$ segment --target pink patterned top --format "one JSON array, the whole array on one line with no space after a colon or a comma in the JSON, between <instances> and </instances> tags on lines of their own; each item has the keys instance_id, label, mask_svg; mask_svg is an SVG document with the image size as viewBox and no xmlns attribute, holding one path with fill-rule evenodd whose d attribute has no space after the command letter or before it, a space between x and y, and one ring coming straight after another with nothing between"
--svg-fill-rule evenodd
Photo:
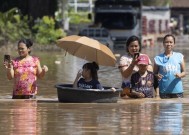
<instances>
[{"instance_id":1,"label":"pink patterned top","mask_svg":"<svg viewBox=\"0 0 189 135\"><path fill-rule=\"evenodd\" d=\"M14 75L15 81L14 79L13 95L33 95L37 94L37 83L36 85L37 77L37 66L39 62L39 59L36 57L32 56L30 59L26 60L21 60L18 58L17 58L13 60Z\"/></svg>"}]
</instances>

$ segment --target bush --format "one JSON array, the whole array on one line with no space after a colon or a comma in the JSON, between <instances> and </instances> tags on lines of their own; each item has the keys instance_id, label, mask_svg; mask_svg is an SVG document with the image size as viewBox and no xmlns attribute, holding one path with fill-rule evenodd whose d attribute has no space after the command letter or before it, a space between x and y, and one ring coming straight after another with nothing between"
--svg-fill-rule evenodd
<instances>
[{"instance_id":1,"label":"bush","mask_svg":"<svg viewBox=\"0 0 189 135\"><path fill-rule=\"evenodd\" d=\"M45 16L41 19L36 20L36 22L34 26L32 27L33 33L29 27L29 21L28 16L22 16L22 15L17 8L14 8L4 13L2 13L0 12L0 44L6 44L9 42L13 42L17 41L22 38L34 38L35 42L39 43L40 44L50 44L56 42L57 39L62 37L66 36L65 32L60 28L55 29L55 22L53 18L46 16Z\"/></svg>"},{"instance_id":2,"label":"bush","mask_svg":"<svg viewBox=\"0 0 189 135\"><path fill-rule=\"evenodd\" d=\"M24 37L25 38L31 38L31 32L28 25L28 18L29 17L25 16L22 17L18 9L16 8L14 8L4 13L1 13L0 11L0 42L3 44L5 44L9 42L9 41L13 42L19 40L19 39Z\"/></svg>"},{"instance_id":3,"label":"bush","mask_svg":"<svg viewBox=\"0 0 189 135\"><path fill-rule=\"evenodd\" d=\"M71 12L70 11L68 15L70 19L70 23L73 24L90 23L92 21L88 19L88 13L86 12L80 12L76 13L72 11Z\"/></svg>"},{"instance_id":4,"label":"bush","mask_svg":"<svg viewBox=\"0 0 189 135\"><path fill-rule=\"evenodd\" d=\"M34 32L35 30L34 37L36 41L37 42L41 44L47 44L54 43L57 39L65 36L66 35L64 31L62 30L64 29L57 28L59 29L55 29L55 22L53 18L46 16L45 15L42 19L38 19L33 27Z\"/></svg>"}]
</instances>

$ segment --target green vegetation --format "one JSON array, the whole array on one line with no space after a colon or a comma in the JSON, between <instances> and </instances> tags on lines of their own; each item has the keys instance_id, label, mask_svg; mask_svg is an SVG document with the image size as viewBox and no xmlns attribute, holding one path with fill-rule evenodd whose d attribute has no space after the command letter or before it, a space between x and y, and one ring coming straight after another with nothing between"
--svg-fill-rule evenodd
<instances>
[{"instance_id":1,"label":"green vegetation","mask_svg":"<svg viewBox=\"0 0 189 135\"><path fill-rule=\"evenodd\" d=\"M89 23L92 21L88 19L88 12L78 12L76 13L72 11L71 10L68 14L68 16L70 19L70 23L73 24L85 23Z\"/></svg>"},{"instance_id":2,"label":"green vegetation","mask_svg":"<svg viewBox=\"0 0 189 135\"><path fill-rule=\"evenodd\" d=\"M9 42L9 41L12 42L16 41L17 39L25 37L26 38L30 38L31 36L31 32L28 25L28 18L27 16L23 16L23 17L19 14L19 10L16 8L14 8L4 13L2 13L0 12L0 43L5 44Z\"/></svg>"},{"instance_id":3,"label":"green vegetation","mask_svg":"<svg viewBox=\"0 0 189 135\"><path fill-rule=\"evenodd\" d=\"M36 21L35 25L31 28L29 26L29 22L32 21L28 19L28 16L23 16L16 7L4 13L2 13L0 12L0 44L6 44L9 42L15 42L22 38L29 38L34 39L37 43L42 44L50 44L55 42L58 38L63 37L66 35L62 28L55 28L55 21L54 19L47 16L45 16L41 19L36 20Z\"/></svg>"},{"instance_id":4,"label":"green vegetation","mask_svg":"<svg viewBox=\"0 0 189 135\"><path fill-rule=\"evenodd\" d=\"M55 42L57 39L62 37L66 35L65 34L61 28L55 29L55 23L54 19L47 16L45 16L41 19L38 19L36 22L36 23L33 28L36 32L34 34L35 40L40 44L47 44Z\"/></svg>"}]
</instances>

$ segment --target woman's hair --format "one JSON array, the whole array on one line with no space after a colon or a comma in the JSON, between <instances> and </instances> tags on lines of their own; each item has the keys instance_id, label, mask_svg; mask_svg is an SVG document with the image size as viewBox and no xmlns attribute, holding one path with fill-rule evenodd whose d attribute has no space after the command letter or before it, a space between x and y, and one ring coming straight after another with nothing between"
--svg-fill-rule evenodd
<instances>
[{"instance_id":1,"label":"woman's hair","mask_svg":"<svg viewBox=\"0 0 189 135\"><path fill-rule=\"evenodd\" d=\"M28 49L29 48L33 45L33 42L29 39L22 39L18 41L18 46L20 43L24 43ZM31 51L28 52L31 53Z\"/></svg>"},{"instance_id":2,"label":"woman's hair","mask_svg":"<svg viewBox=\"0 0 189 135\"><path fill-rule=\"evenodd\" d=\"M168 35L165 35L163 39L163 43L164 43L167 37L172 37L174 41L175 44L175 39L174 35L170 34L166 34Z\"/></svg>"},{"instance_id":3,"label":"woman's hair","mask_svg":"<svg viewBox=\"0 0 189 135\"><path fill-rule=\"evenodd\" d=\"M98 80L98 76L97 72L99 69L99 67L97 63L95 62L91 62L93 63L87 63L83 65L83 69L87 69L91 71L91 74L92 78Z\"/></svg>"},{"instance_id":4,"label":"woman's hair","mask_svg":"<svg viewBox=\"0 0 189 135\"><path fill-rule=\"evenodd\" d=\"M138 41L139 45L139 53L141 50L141 43L140 39L136 36L132 35L134 36L129 37L126 43L126 50L129 54L129 45L132 43L130 42Z\"/></svg>"}]
</instances>

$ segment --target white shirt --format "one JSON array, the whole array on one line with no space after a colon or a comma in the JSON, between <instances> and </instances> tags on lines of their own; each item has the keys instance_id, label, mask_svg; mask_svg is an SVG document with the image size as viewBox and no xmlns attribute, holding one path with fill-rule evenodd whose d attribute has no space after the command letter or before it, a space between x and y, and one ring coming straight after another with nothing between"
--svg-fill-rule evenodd
<instances>
[{"instance_id":1,"label":"white shirt","mask_svg":"<svg viewBox=\"0 0 189 135\"><path fill-rule=\"evenodd\" d=\"M127 54L123 55L120 59L119 64L120 68L121 66L123 71L127 69L130 65L133 59L133 57L131 55ZM130 82L131 76L131 75L139 70L138 66L135 66L133 69L133 70L132 74L128 77L126 78L122 77L122 80L125 82ZM149 58L149 62L151 65L151 61ZM140 52L140 55L144 55L146 54L141 54Z\"/></svg>"}]
</instances>

